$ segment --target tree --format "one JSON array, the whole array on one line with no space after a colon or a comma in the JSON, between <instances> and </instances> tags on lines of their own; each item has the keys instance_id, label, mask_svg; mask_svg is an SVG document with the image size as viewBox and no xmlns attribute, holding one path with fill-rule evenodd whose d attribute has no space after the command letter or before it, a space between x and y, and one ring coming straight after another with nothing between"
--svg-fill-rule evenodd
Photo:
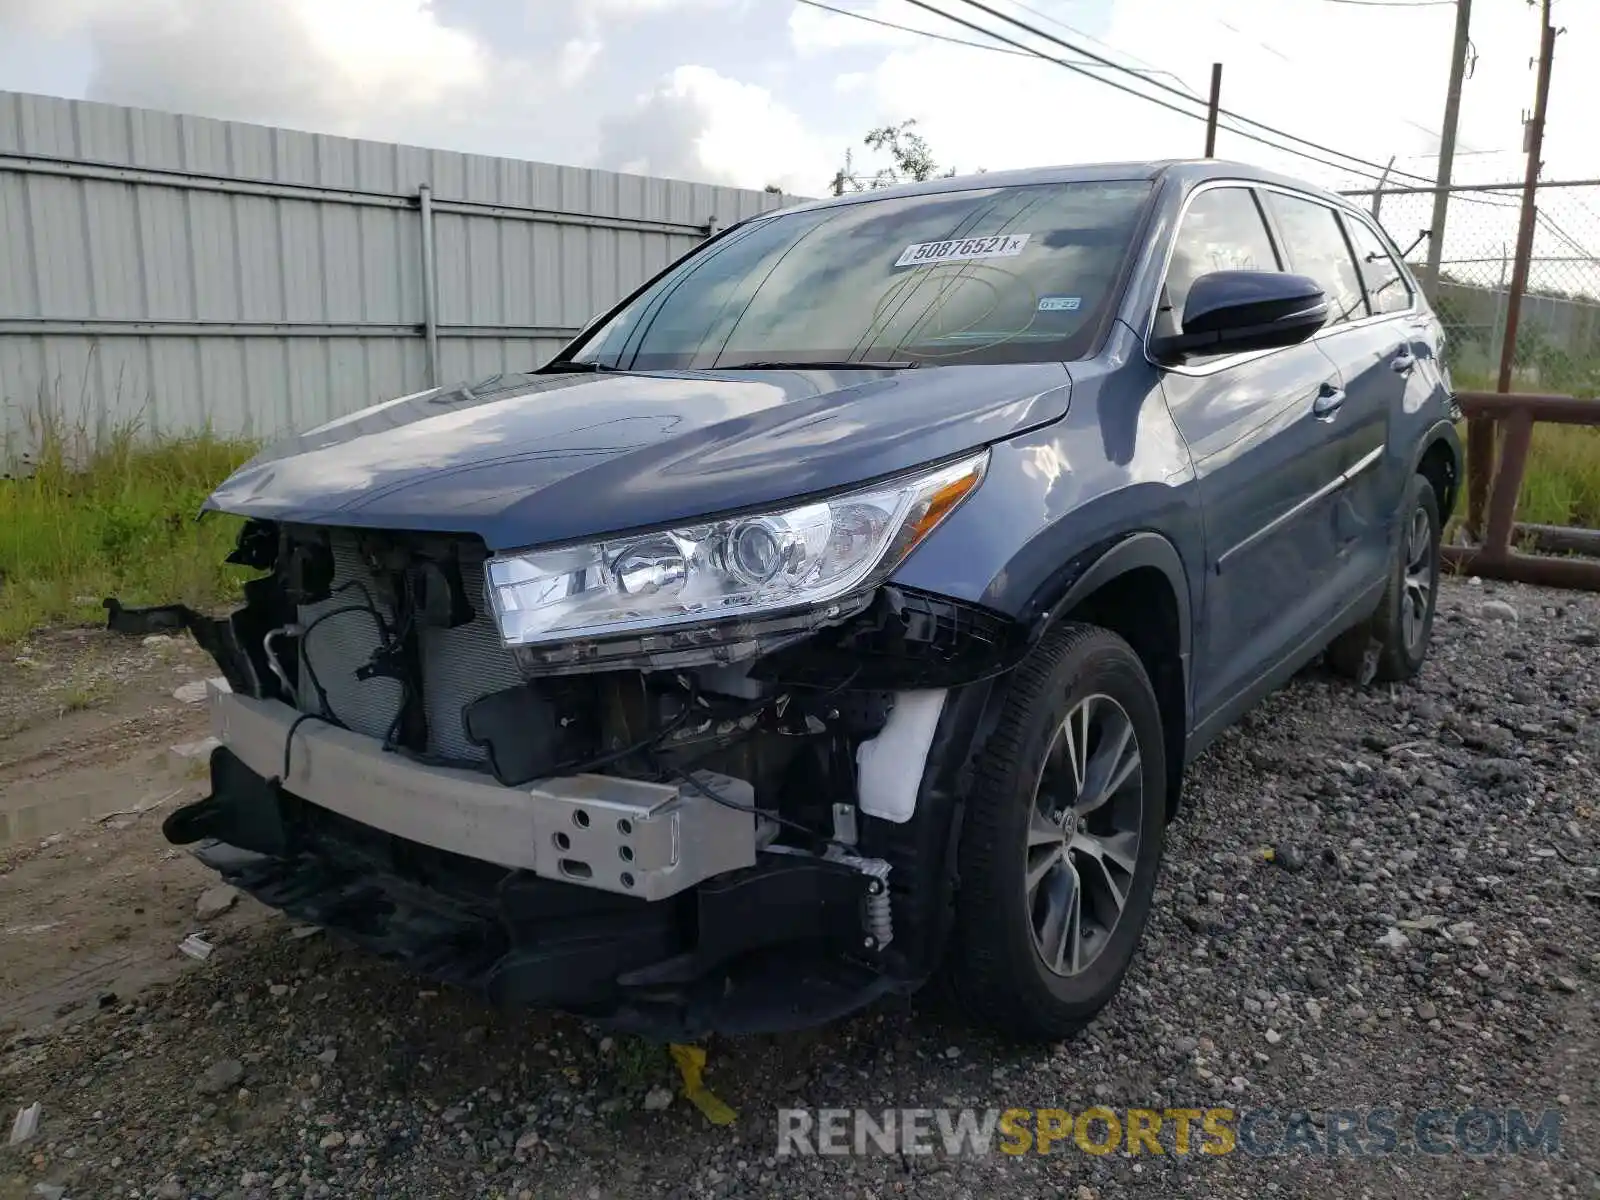
<instances>
[{"instance_id":1,"label":"tree","mask_svg":"<svg viewBox=\"0 0 1600 1200\"><path fill-rule=\"evenodd\" d=\"M888 154L894 167L880 169L865 180L855 172L853 150L846 148L844 165L836 174L832 185L835 196L850 191L878 190L902 182L922 182L935 177L952 177L958 173L954 167L941 171L926 140L915 129L916 121L908 118L897 125L887 125L869 131L863 139L864 145L875 151Z\"/></svg>"}]
</instances>

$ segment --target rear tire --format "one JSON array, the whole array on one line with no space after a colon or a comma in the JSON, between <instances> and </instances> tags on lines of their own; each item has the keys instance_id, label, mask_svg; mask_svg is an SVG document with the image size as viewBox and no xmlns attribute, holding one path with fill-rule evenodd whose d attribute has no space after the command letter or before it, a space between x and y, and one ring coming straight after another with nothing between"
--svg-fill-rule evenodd
<instances>
[{"instance_id":1,"label":"rear tire","mask_svg":"<svg viewBox=\"0 0 1600 1200\"><path fill-rule=\"evenodd\" d=\"M1379 605L1370 618L1335 639L1328 648L1327 661L1335 670L1363 685L1372 682L1397 682L1414 678L1427 658L1440 580L1441 522L1437 498L1429 480L1419 473L1411 478L1402 512L1403 517L1385 591Z\"/></svg>"},{"instance_id":2,"label":"rear tire","mask_svg":"<svg viewBox=\"0 0 1600 1200\"><path fill-rule=\"evenodd\" d=\"M961 835L956 916L947 968L950 987L967 1014L1006 1037L1054 1041L1080 1030L1114 997L1134 954L1150 910L1164 840L1166 772L1160 708L1141 660L1121 637L1094 626L1072 623L1053 631L1015 672L1002 715L980 758Z\"/></svg>"}]
</instances>

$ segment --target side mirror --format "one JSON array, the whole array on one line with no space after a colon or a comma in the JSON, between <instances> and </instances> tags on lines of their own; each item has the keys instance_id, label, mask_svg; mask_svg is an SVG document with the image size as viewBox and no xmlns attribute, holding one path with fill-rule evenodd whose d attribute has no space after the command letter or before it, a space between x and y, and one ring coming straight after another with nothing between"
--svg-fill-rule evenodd
<instances>
[{"instance_id":1,"label":"side mirror","mask_svg":"<svg viewBox=\"0 0 1600 1200\"><path fill-rule=\"evenodd\" d=\"M1325 324L1329 312L1325 294L1317 282L1306 276L1274 272L1229 270L1209 273L1196 279L1190 288L1184 308L1181 333L1153 338L1151 345L1152 354L1161 361L1175 361L1190 353L1223 354L1282 347L1305 341Z\"/></svg>"}]
</instances>

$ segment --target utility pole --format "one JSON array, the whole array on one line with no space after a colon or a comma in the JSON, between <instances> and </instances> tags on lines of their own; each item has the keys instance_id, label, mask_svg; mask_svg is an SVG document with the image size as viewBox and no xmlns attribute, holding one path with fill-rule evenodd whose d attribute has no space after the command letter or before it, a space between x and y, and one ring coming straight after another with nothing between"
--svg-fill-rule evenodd
<instances>
[{"instance_id":1,"label":"utility pole","mask_svg":"<svg viewBox=\"0 0 1600 1200\"><path fill-rule=\"evenodd\" d=\"M1507 292L1505 320L1497 387L1498 393L1510 392L1516 349L1520 311L1529 276L1537 213L1537 189L1556 33L1551 21L1552 0L1541 0L1542 25L1534 110L1526 125L1525 142L1527 158L1519 224L1511 281ZM1468 531L1475 537L1484 534L1484 521L1495 468L1494 421L1478 417L1468 421Z\"/></svg>"},{"instance_id":2,"label":"utility pole","mask_svg":"<svg viewBox=\"0 0 1600 1200\"><path fill-rule=\"evenodd\" d=\"M1434 201L1426 263L1422 281L1425 291L1431 298L1435 292L1442 252L1459 117L1461 94L1468 48L1471 10L1471 0L1456 0L1457 11L1450 73L1441 134Z\"/></svg>"},{"instance_id":3,"label":"utility pole","mask_svg":"<svg viewBox=\"0 0 1600 1200\"><path fill-rule=\"evenodd\" d=\"M1220 95L1223 64L1215 61L1212 65L1209 99L1206 126L1204 158L1214 158L1220 101Z\"/></svg>"},{"instance_id":4,"label":"utility pole","mask_svg":"<svg viewBox=\"0 0 1600 1200\"><path fill-rule=\"evenodd\" d=\"M1527 159L1517 243L1509 292L1505 339L1502 351L1497 390L1503 393L1510 390L1521 307L1529 277L1537 213L1537 193L1551 74L1557 31L1551 23L1552 0L1542 0L1542 17L1543 23L1534 108L1526 130Z\"/></svg>"}]
</instances>

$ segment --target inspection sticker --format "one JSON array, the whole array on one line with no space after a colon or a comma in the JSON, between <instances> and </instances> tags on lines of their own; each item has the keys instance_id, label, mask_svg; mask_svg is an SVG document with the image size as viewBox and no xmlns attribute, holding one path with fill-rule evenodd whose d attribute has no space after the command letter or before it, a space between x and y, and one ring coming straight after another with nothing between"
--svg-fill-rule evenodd
<instances>
[{"instance_id":1,"label":"inspection sticker","mask_svg":"<svg viewBox=\"0 0 1600 1200\"><path fill-rule=\"evenodd\" d=\"M1044 312L1065 312L1078 311L1081 306L1081 296L1050 295L1041 297L1038 302L1037 311Z\"/></svg>"},{"instance_id":2,"label":"inspection sticker","mask_svg":"<svg viewBox=\"0 0 1600 1200\"><path fill-rule=\"evenodd\" d=\"M1029 241L1031 235L1023 234L985 236L910 245L906 248L893 265L897 267L916 265L928 265L993 258L1013 257L1021 253Z\"/></svg>"}]
</instances>

